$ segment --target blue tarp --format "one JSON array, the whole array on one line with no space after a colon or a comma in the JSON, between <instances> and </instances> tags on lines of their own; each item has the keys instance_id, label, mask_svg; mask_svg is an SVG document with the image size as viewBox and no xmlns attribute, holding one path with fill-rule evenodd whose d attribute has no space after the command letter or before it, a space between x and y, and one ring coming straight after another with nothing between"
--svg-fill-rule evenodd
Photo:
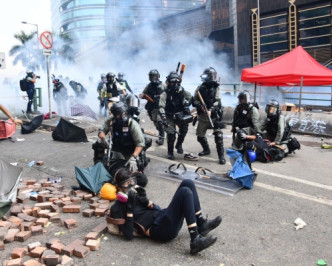
<instances>
[{"instance_id":1,"label":"blue tarp","mask_svg":"<svg viewBox=\"0 0 332 266\"><path fill-rule=\"evenodd\" d=\"M226 153L229 158L232 165L232 169L228 172L228 176L238 181L245 187L250 189L253 187L254 175L247 163L243 160L243 155L239 152L235 150L231 149L226 149Z\"/></svg>"}]
</instances>

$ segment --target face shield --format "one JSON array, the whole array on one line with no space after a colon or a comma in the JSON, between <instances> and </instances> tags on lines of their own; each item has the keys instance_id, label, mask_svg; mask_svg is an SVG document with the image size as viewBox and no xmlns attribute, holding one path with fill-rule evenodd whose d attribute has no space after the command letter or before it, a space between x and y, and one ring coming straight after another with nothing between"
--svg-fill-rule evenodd
<instances>
[{"instance_id":1,"label":"face shield","mask_svg":"<svg viewBox=\"0 0 332 266\"><path fill-rule=\"evenodd\" d=\"M270 105L268 104L266 107L265 112L266 110L267 115L276 115L278 111L278 108L276 106Z\"/></svg>"},{"instance_id":2,"label":"face shield","mask_svg":"<svg viewBox=\"0 0 332 266\"><path fill-rule=\"evenodd\" d=\"M133 177L131 177L125 180L119 184L117 186L121 188L124 192L128 192L129 190L133 188L137 185L137 181L135 176Z\"/></svg>"},{"instance_id":3,"label":"face shield","mask_svg":"<svg viewBox=\"0 0 332 266\"><path fill-rule=\"evenodd\" d=\"M201 77L201 81L204 82L210 81L209 80L209 75L207 73L203 73L200 77Z\"/></svg>"},{"instance_id":4,"label":"face shield","mask_svg":"<svg viewBox=\"0 0 332 266\"><path fill-rule=\"evenodd\" d=\"M129 107L134 107L138 108L140 103L139 104L139 100L138 98L131 95L129 96L128 96L126 100L128 108Z\"/></svg>"},{"instance_id":5,"label":"face shield","mask_svg":"<svg viewBox=\"0 0 332 266\"><path fill-rule=\"evenodd\" d=\"M124 76L122 75L118 75L118 81L121 81L119 82L123 81Z\"/></svg>"},{"instance_id":6,"label":"face shield","mask_svg":"<svg viewBox=\"0 0 332 266\"><path fill-rule=\"evenodd\" d=\"M149 80L154 83L160 82L159 81L159 76L156 74L149 74Z\"/></svg>"},{"instance_id":7,"label":"face shield","mask_svg":"<svg viewBox=\"0 0 332 266\"><path fill-rule=\"evenodd\" d=\"M171 91L175 91L174 92L178 90L179 88L179 80L177 79L172 79L169 81L169 85L168 85Z\"/></svg>"}]
</instances>

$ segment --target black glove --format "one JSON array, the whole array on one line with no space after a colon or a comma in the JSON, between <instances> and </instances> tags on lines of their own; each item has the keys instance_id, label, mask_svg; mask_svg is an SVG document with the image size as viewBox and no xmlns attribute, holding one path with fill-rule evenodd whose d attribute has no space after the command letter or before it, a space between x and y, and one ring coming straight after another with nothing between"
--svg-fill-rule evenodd
<instances>
[{"instance_id":1,"label":"black glove","mask_svg":"<svg viewBox=\"0 0 332 266\"><path fill-rule=\"evenodd\" d=\"M128 193L127 209L127 213L133 213L136 203L137 197L137 193L134 189L130 189Z\"/></svg>"},{"instance_id":2,"label":"black glove","mask_svg":"<svg viewBox=\"0 0 332 266\"><path fill-rule=\"evenodd\" d=\"M184 112L183 110L184 114L190 114L190 110L189 107L184 107Z\"/></svg>"},{"instance_id":3,"label":"black glove","mask_svg":"<svg viewBox=\"0 0 332 266\"><path fill-rule=\"evenodd\" d=\"M137 198L144 206L148 206L149 205L149 201L146 195L146 192L144 188L140 186L136 186L135 189L137 192Z\"/></svg>"},{"instance_id":4,"label":"black glove","mask_svg":"<svg viewBox=\"0 0 332 266\"><path fill-rule=\"evenodd\" d=\"M168 126L167 119L165 114L161 114L160 116L162 120L162 124L167 127Z\"/></svg>"},{"instance_id":5,"label":"black glove","mask_svg":"<svg viewBox=\"0 0 332 266\"><path fill-rule=\"evenodd\" d=\"M138 156L136 159L137 169L138 171L143 172L144 170L144 165L142 161Z\"/></svg>"}]
</instances>

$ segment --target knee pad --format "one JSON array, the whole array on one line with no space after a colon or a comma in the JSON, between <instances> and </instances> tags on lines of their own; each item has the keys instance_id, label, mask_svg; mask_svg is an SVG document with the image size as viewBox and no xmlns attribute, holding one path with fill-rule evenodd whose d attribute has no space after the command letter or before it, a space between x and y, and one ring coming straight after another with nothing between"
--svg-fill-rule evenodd
<instances>
[{"instance_id":1,"label":"knee pad","mask_svg":"<svg viewBox=\"0 0 332 266\"><path fill-rule=\"evenodd\" d=\"M214 133L215 137L215 142L218 143L223 143L223 134L220 132L216 132Z\"/></svg>"}]
</instances>

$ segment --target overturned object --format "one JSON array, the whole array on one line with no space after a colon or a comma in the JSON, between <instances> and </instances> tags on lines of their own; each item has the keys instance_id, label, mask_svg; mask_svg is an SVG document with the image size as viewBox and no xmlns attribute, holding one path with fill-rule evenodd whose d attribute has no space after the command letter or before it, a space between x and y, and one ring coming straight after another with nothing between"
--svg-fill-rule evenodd
<instances>
[{"instance_id":1,"label":"overturned object","mask_svg":"<svg viewBox=\"0 0 332 266\"><path fill-rule=\"evenodd\" d=\"M39 128L42 123L44 115L40 115L35 117L34 117L31 121L22 125L21 133L23 134L27 134L31 133L37 129L38 128Z\"/></svg>"},{"instance_id":2,"label":"overturned object","mask_svg":"<svg viewBox=\"0 0 332 266\"><path fill-rule=\"evenodd\" d=\"M61 118L59 123L55 129L52 134L53 139L57 141L72 142L88 142L86 134L84 129L77 126L62 118Z\"/></svg>"},{"instance_id":3,"label":"overturned object","mask_svg":"<svg viewBox=\"0 0 332 266\"><path fill-rule=\"evenodd\" d=\"M9 138L15 133L16 127L15 123L14 122L10 120L5 120L7 121L0 120L0 139L5 139Z\"/></svg>"}]
</instances>

